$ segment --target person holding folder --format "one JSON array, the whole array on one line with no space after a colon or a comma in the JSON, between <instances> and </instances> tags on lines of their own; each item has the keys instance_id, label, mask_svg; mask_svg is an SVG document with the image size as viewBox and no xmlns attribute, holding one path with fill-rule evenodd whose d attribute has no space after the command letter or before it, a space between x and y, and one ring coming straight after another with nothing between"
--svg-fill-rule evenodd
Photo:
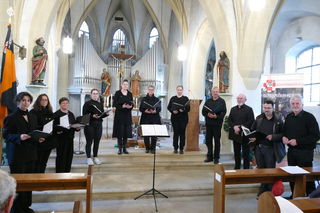
<instances>
[{"instance_id":1,"label":"person holding folder","mask_svg":"<svg viewBox=\"0 0 320 213\"><path fill-rule=\"evenodd\" d=\"M53 113L49 98L46 94L40 94L37 98L30 113L34 114L37 118L38 128L38 130L43 130L44 125L53 120ZM45 142L38 144L37 151L36 172L39 173L45 173L45 171L50 154L52 149L56 148L56 141L53 135L50 135L50 136L46 138Z\"/></svg>"},{"instance_id":2,"label":"person holding folder","mask_svg":"<svg viewBox=\"0 0 320 213\"><path fill-rule=\"evenodd\" d=\"M59 98L59 103L60 109L55 112L53 116L54 118L54 124L55 126L57 146L56 151L56 173L67 173L71 171L71 167L72 163L74 148L74 134L76 130L79 131L79 129L70 128L70 124L76 123L75 115L69 110L69 99L65 97Z\"/></svg>"},{"instance_id":3,"label":"person holding folder","mask_svg":"<svg viewBox=\"0 0 320 213\"><path fill-rule=\"evenodd\" d=\"M172 97L171 98L168 105L167 109L171 112L171 121L173 128L174 133L173 136L173 141L174 153L177 154L179 148L179 153L182 154L184 153L185 139L185 134L186 128L188 121L188 113L190 110L189 99L187 96L183 96L183 87L184 86L180 85L176 87L177 95ZM180 144L178 144L178 143L180 137Z\"/></svg>"},{"instance_id":4,"label":"person holding folder","mask_svg":"<svg viewBox=\"0 0 320 213\"><path fill-rule=\"evenodd\" d=\"M3 138L6 140L7 156L11 174L24 173L35 173L35 162L37 158L37 144L45 141L44 137L37 140L37 141L28 134L35 130L36 130L38 126L36 117L28 111L28 108L32 102L33 98L28 92L21 92L16 95L15 100L18 106L17 110L11 114L8 115L4 120ZM30 207L32 203L32 191L26 192L18 192L13 204L12 212L34 212Z\"/></svg>"},{"instance_id":5,"label":"person holding folder","mask_svg":"<svg viewBox=\"0 0 320 213\"><path fill-rule=\"evenodd\" d=\"M158 98L154 96L155 88L153 85L149 85L148 88L148 92L146 96L142 98L139 110L142 113L140 121L140 124L161 124L160 112L161 110L161 102ZM153 136L152 137L148 136L149 137L144 137L144 141L146 150L145 152L147 153L151 152L152 154L155 153L155 150L157 138ZM151 140L151 145L150 142L150 138Z\"/></svg>"},{"instance_id":6,"label":"person holding folder","mask_svg":"<svg viewBox=\"0 0 320 213\"><path fill-rule=\"evenodd\" d=\"M131 113L133 106L133 99L132 94L128 89L129 83L128 85L128 80L124 80L121 85L121 90L116 91L115 95L114 96L114 102L115 111L113 129L113 137L116 137L118 142L118 153L119 155L123 153L125 154L129 154L126 148L127 138L131 138L132 136L132 117Z\"/></svg>"},{"instance_id":7,"label":"person holding folder","mask_svg":"<svg viewBox=\"0 0 320 213\"><path fill-rule=\"evenodd\" d=\"M205 118L206 130L206 145L208 150L207 154L207 158L203 161L206 162L211 162L214 160L215 164L219 163L220 153L220 145L221 131L224 117L226 113L226 105L225 100L220 97L219 94L219 88L217 87L213 87L211 91L212 97L213 98L208 99L205 103L202 110L202 114ZM215 147L214 148L214 154L213 151L213 143L212 138L214 138Z\"/></svg>"},{"instance_id":8,"label":"person holding folder","mask_svg":"<svg viewBox=\"0 0 320 213\"><path fill-rule=\"evenodd\" d=\"M96 89L92 89L91 92L91 99L84 104L83 106L83 110L82 111L83 115L90 114L90 120L89 125L85 126L84 131L85 136L86 140L86 145L85 150L86 148L87 163L88 165L92 165L96 164L99 165L102 163L98 158L98 153L99 145L102 134L102 124L103 118L108 116L108 113L104 112L104 107L102 101L101 102L99 91ZM91 153L92 141L93 143L93 160L91 157Z\"/></svg>"}]
</instances>

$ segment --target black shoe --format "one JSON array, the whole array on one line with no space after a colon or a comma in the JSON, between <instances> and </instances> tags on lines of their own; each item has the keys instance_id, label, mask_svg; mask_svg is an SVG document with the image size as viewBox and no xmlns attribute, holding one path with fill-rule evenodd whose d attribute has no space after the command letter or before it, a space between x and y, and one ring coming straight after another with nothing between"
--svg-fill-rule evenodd
<instances>
[{"instance_id":1,"label":"black shoe","mask_svg":"<svg viewBox=\"0 0 320 213\"><path fill-rule=\"evenodd\" d=\"M176 149L175 148L173 153L176 154L178 153L178 150Z\"/></svg>"},{"instance_id":2,"label":"black shoe","mask_svg":"<svg viewBox=\"0 0 320 213\"><path fill-rule=\"evenodd\" d=\"M214 164L219 164L219 159L215 159L214 162Z\"/></svg>"},{"instance_id":3,"label":"black shoe","mask_svg":"<svg viewBox=\"0 0 320 213\"><path fill-rule=\"evenodd\" d=\"M125 147L123 150L124 155L125 154L129 154L129 153L126 149Z\"/></svg>"},{"instance_id":4,"label":"black shoe","mask_svg":"<svg viewBox=\"0 0 320 213\"><path fill-rule=\"evenodd\" d=\"M184 151L182 150L180 150L179 154L184 154Z\"/></svg>"},{"instance_id":5,"label":"black shoe","mask_svg":"<svg viewBox=\"0 0 320 213\"><path fill-rule=\"evenodd\" d=\"M151 150L150 152L151 154L155 154L155 150Z\"/></svg>"},{"instance_id":6,"label":"black shoe","mask_svg":"<svg viewBox=\"0 0 320 213\"><path fill-rule=\"evenodd\" d=\"M147 149L146 148L145 153L149 153L150 151L151 150Z\"/></svg>"},{"instance_id":7,"label":"black shoe","mask_svg":"<svg viewBox=\"0 0 320 213\"><path fill-rule=\"evenodd\" d=\"M204 163L211 162L214 160L207 158L203 161L206 162Z\"/></svg>"},{"instance_id":8,"label":"black shoe","mask_svg":"<svg viewBox=\"0 0 320 213\"><path fill-rule=\"evenodd\" d=\"M119 149L118 151L118 155L121 155L122 153L122 149Z\"/></svg>"}]
</instances>

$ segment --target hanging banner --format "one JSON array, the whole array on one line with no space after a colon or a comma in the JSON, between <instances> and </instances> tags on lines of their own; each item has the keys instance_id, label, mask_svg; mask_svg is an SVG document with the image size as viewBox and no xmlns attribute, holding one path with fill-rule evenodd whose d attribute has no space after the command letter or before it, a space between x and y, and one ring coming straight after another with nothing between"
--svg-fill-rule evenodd
<instances>
[{"instance_id":1,"label":"hanging banner","mask_svg":"<svg viewBox=\"0 0 320 213\"><path fill-rule=\"evenodd\" d=\"M280 112L284 117L291 111L290 106L290 98L295 95L301 95L303 98L303 74L272 74L270 75L263 75L261 81L262 79L261 92L261 103L264 103L265 100L268 99L272 100L275 104L275 111Z\"/></svg>"}]
</instances>

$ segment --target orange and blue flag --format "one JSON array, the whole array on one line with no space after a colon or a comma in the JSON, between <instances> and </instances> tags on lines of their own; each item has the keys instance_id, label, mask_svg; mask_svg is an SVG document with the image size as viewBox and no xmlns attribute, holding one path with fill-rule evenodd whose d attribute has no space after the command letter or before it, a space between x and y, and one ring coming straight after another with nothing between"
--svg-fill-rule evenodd
<instances>
[{"instance_id":1,"label":"orange and blue flag","mask_svg":"<svg viewBox=\"0 0 320 213\"><path fill-rule=\"evenodd\" d=\"M16 104L14 101L14 99L17 93L16 73L15 69L14 50L14 44L12 39L11 26L9 23L7 33L4 45L2 61L1 67L0 86L0 127L3 127L3 121L5 117L16 109Z\"/></svg>"}]
</instances>

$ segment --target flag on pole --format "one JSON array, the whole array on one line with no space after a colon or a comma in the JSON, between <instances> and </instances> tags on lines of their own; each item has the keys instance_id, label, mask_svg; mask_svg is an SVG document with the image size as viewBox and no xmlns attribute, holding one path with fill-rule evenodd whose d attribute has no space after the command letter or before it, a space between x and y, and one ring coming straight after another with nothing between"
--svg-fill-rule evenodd
<instances>
[{"instance_id":1,"label":"flag on pole","mask_svg":"<svg viewBox=\"0 0 320 213\"><path fill-rule=\"evenodd\" d=\"M3 123L4 119L10 112L14 111L16 107L16 103L14 101L17 92L16 83L16 73L15 69L14 50L14 45L12 40L11 29L11 24L9 24L7 33L4 45L2 61L1 67L0 86L0 127L3 127Z\"/></svg>"}]
</instances>

